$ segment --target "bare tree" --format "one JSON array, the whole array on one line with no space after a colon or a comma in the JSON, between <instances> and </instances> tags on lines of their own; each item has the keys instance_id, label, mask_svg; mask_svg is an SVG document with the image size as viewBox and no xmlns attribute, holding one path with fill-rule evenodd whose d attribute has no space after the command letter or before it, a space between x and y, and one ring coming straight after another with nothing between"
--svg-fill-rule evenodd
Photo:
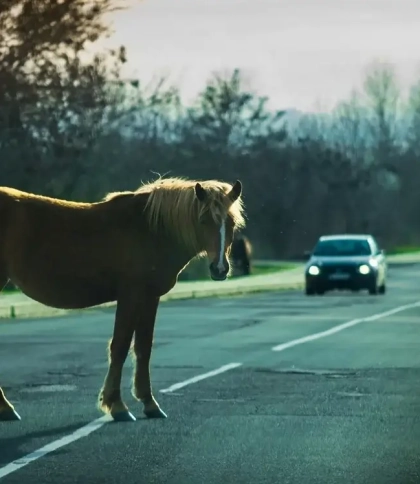
<instances>
[{"instance_id":1,"label":"bare tree","mask_svg":"<svg viewBox=\"0 0 420 484\"><path fill-rule=\"evenodd\" d=\"M1 160L8 160L9 167L2 172L13 176L11 181L22 187L36 186L57 175L65 173L64 177L76 179L76 174L69 176L66 170L70 160L89 147L95 138L105 107L109 102L110 91L107 82L119 73L119 65L126 61L124 48L92 56L88 61L82 61L82 55L87 47L112 31L105 21L105 15L124 6L115 0L65 0L61 1L39 0L4 0L0 6L0 80L2 87L0 94L0 140ZM60 183L57 178L47 190L58 194L69 183Z\"/></svg>"}]
</instances>

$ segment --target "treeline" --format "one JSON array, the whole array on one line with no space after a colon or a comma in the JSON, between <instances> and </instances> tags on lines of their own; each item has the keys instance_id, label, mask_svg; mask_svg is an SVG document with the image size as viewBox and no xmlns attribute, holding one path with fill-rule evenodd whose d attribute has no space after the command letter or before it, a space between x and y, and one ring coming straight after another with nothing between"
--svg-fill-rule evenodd
<instances>
[{"instance_id":1,"label":"treeline","mask_svg":"<svg viewBox=\"0 0 420 484\"><path fill-rule=\"evenodd\" d=\"M366 77L362 91L354 93L329 115L304 115L296 118L283 111L273 112L267 108L267 99L254 94L245 87L239 69L227 77L213 76L191 106L183 105L177 88L162 81L151 87L120 79L121 66L126 62L125 48L88 55L90 44L106 35L105 15L114 7L112 0L102 0L92 3L85 0L66 0L60 3L49 0L6 0L0 6L0 59L0 184L77 200L95 200L112 190L136 188L141 182L155 177L156 173L201 178L220 178L230 181L242 179L249 222L246 231L253 243L256 257L294 257L309 249L320 234L335 232L372 232L387 249L399 245L420 245L420 192L417 187L420 170L420 83L413 86L408 96L402 96L392 66L373 65Z\"/></svg>"}]
</instances>

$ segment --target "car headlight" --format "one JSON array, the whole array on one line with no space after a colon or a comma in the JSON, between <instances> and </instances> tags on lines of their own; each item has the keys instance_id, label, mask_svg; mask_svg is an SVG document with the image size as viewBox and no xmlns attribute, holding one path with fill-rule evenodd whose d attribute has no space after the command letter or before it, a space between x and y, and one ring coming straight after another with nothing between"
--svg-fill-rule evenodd
<instances>
[{"instance_id":1,"label":"car headlight","mask_svg":"<svg viewBox=\"0 0 420 484\"><path fill-rule=\"evenodd\" d=\"M315 276L319 274L320 273L320 269L317 266L313 265L309 267L308 272L311 275Z\"/></svg>"},{"instance_id":2,"label":"car headlight","mask_svg":"<svg viewBox=\"0 0 420 484\"><path fill-rule=\"evenodd\" d=\"M364 264L359 267L359 271L360 273L365 275L369 273L371 269L370 268L367 264Z\"/></svg>"},{"instance_id":3,"label":"car headlight","mask_svg":"<svg viewBox=\"0 0 420 484\"><path fill-rule=\"evenodd\" d=\"M371 259L370 261L369 259L369 264L373 267L375 268L378 267L378 261L375 259Z\"/></svg>"}]
</instances>

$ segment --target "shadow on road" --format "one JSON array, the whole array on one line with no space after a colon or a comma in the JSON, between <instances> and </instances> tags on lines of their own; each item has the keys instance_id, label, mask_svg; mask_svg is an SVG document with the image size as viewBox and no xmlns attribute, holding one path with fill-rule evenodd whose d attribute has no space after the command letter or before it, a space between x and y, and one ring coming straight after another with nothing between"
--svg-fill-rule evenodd
<instances>
[{"instance_id":1,"label":"shadow on road","mask_svg":"<svg viewBox=\"0 0 420 484\"><path fill-rule=\"evenodd\" d=\"M88 421L81 422L74 424L60 427L43 431L38 431L24 434L19 436L6 438L0 438L0 466L4 466L13 461L19 459L28 454L50 443L74 432L87 424ZM34 446L31 445L31 441L35 439L45 439L45 442L42 440ZM20 425L14 422L0 424L0 433L2 426L7 425ZM64 453L67 451L63 450L57 450L53 453Z\"/></svg>"}]
</instances>

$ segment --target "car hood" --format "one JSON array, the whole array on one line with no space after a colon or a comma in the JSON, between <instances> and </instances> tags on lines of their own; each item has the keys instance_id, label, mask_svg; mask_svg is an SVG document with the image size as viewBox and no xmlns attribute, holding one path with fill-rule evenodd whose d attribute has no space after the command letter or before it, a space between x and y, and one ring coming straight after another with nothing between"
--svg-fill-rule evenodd
<instances>
[{"instance_id":1,"label":"car hood","mask_svg":"<svg viewBox=\"0 0 420 484\"><path fill-rule=\"evenodd\" d=\"M351 265L368 263L372 256L346 256L340 257L335 256L331 257L325 256L312 256L308 262L308 265L316 264L319 265L325 265L346 264Z\"/></svg>"}]
</instances>

